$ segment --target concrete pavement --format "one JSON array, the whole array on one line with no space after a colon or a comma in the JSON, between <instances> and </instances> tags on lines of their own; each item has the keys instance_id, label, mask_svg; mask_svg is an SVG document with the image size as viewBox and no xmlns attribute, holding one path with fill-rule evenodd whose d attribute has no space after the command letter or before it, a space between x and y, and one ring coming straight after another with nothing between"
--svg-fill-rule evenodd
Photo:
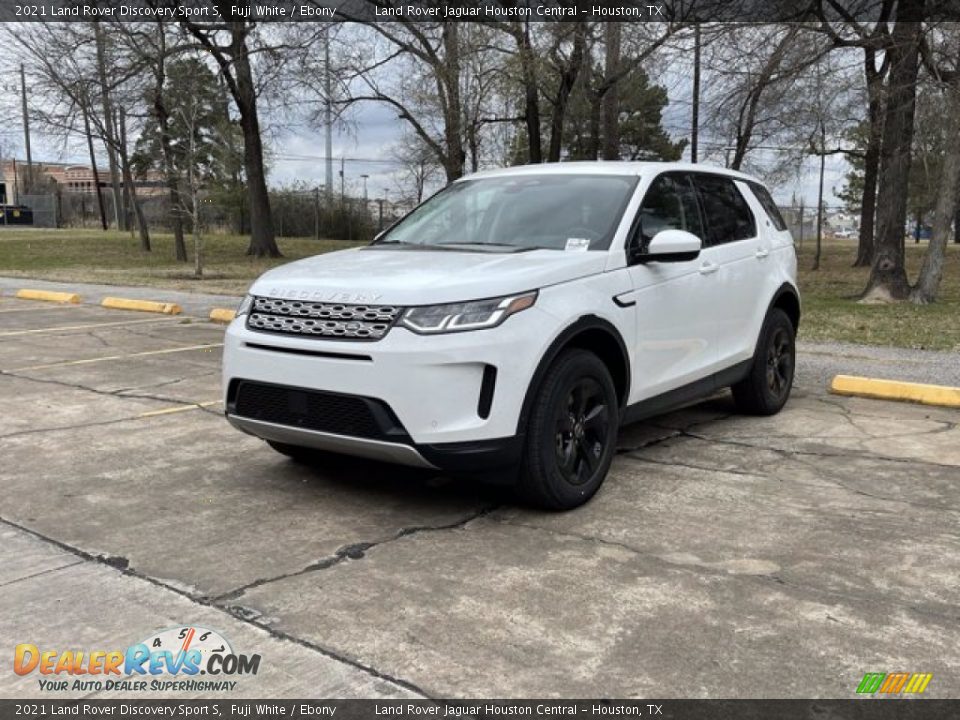
<instances>
[{"instance_id":1,"label":"concrete pavement","mask_svg":"<svg viewBox=\"0 0 960 720\"><path fill-rule=\"evenodd\" d=\"M926 696L951 697L960 693L960 647L955 594L960 578L960 412L828 395L821 376L839 366L852 375L872 372L871 350L800 354L797 392L781 416L760 419L736 416L726 395L624 430L610 477L594 501L571 514L543 514L516 506L501 493L429 474L354 460L320 468L300 466L230 428L220 417L218 365L223 328L200 319L155 317L85 306L52 306L4 297L0 299L0 454L0 632L9 658L17 641L64 649L122 648L161 628L191 624L217 628L240 650L263 655L262 673L241 679L237 693L249 697L391 696L468 697L850 697L865 672L933 672ZM0 696L41 697L36 674L20 677L0 666ZM957 358L937 358L945 374L960 373Z\"/></svg>"}]
</instances>

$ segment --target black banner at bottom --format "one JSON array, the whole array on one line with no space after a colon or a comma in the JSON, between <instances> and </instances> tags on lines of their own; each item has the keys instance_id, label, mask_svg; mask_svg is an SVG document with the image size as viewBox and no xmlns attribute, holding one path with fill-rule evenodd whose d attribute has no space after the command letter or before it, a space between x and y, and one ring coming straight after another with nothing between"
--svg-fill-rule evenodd
<instances>
[{"instance_id":1,"label":"black banner at bottom","mask_svg":"<svg viewBox=\"0 0 960 720\"><path fill-rule=\"evenodd\" d=\"M323 718L404 720L478 718L654 718L666 720L921 720L960 717L960 700L879 699L865 698L847 700L441 700L82 700L0 700L0 719L83 718L149 718L247 720L267 718L291 718L318 720Z\"/></svg>"}]
</instances>

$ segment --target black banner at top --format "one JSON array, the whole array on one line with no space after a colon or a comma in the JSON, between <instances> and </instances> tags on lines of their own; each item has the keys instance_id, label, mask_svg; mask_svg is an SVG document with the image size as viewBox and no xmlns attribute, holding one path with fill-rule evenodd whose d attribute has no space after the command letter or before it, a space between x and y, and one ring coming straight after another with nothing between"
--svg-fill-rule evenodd
<instances>
[{"instance_id":1,"label":"black banner at top","mask_svg":"<svg viewBox=\"0 0 960 720\"><path fill-rule=\"evenodd\" d=\"M821 0L302 0L0 0L0 21L47 22L78 20L96 20L130 22L153 20L209 22L240 21L272 22L417 21L496 21L525 20L539 22L609 21L652 22L792 22L855 19L866 23L877 16L884 0L842 0L841 4ZM936 21L960 21L960 0L928 0L924 19Z\"/></svg>"}]
</instances>

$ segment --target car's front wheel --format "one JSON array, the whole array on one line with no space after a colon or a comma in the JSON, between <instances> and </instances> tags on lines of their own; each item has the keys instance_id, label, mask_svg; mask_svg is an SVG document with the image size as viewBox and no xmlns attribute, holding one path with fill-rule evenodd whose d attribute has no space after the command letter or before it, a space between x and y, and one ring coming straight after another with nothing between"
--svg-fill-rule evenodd
<instances>
[{"instance_id":1,"label":"car's front wheel","mask_svg":"<svg viewBox=\"0 0 960 720\"><path fill-rule=\"evenodd\" d=\"M562 353L547 372L536 393L530 415L519 484L521 495L529 502L544 509L568 510L587 502L595 493L605 478L614 457L619 423L619 406L612 378L605 364L593 353L580 349L571 349Z\"/></svg>"},{"instance_id":2,"label":"car's front wheel","mask_svg":"<svg viewBox=\"0 0 960 720\"><path fill-rule=\"evenodd\" d=\"M738 410L744 413L758 415L771 415L779 412L788 400L794 379L795 359L795 330L793 324L784 311L775 307L768 312L759 336L751 370L745 379L731 387Z\"/></svg>"}]
</instances>

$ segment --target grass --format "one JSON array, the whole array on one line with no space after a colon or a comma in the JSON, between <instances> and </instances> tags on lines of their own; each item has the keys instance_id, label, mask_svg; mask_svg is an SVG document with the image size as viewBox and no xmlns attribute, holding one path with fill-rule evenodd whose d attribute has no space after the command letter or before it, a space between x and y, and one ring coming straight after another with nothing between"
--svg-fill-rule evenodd
<instances>
[{"instance_id":1,"label":"grass","mask_svg":"<svg viewBox=\"0 0 960 720\"><path fill-rule=\"evenodd\" d=\"M870 269L851 267L856 255L856 241L825 241L819 271L812 271L814 243L807 239L799 253L799 280L803 305L800 339L810 341L834 341L924 349L960 350L960 245L949 245L938 301L933 304L922 306L907 302L884 305L860 304L855 299L864 290ZM917 246L909 239L906 246L907 269L911 282L915 281L926 245L925 241Z\"/></svg>"},{"instance_id":2,"label":"grass","mask_svg":"<svg viewBox=\"0 0 960 720\"><path fill-rule=\"evenodd\" d=\"M153 253L140 253L137 240L126 233L79 230L8 229L0 231L0 275L51 280L146 286L213 293L242 295L254 278L273 266L311 255L356 245L343 241L300 238L278 240L284 259L256 259L245 256L247 237L212 234L204 239L207 262L203 280L194 279L192 264L175 263L172 235L153 234ZM939 301L926 307L905 303L889 305L861 305L854 300L866 284L868 270L851 267L855 254L855 241L828 241L824 244L820 271L811 271L814 244L807 239L799 254L800 282L805 313L801 324L801 339L809 341L833 341L918 348L960 350L960 245L950 245ZM915 278L925 246L907 242L907 261L910 278Z\"/></svg>"},{"instance_id":3,"label":"grass","mask_svg":"<svg viewBox=\"0 0 960 720\"><path fill-rule=\"evenodd\" d=\"M112 231L105 233L97 230L0 229L0 275L50 280L145 286L219 294L242 295L257 276L274 266L300 258L349 247L358 244L343 241L306 238L286 238L278 240L285 257L277 259L256 259L245 255L249 237L233 235L210 235L204 237L205 268L203 280L194 278L192 238L186 238L190 263L177 263L174 259L173 235L156 233L151 235L152 253L141 253L138 240L127 233Z\"/></svg>"}]
</instances>

